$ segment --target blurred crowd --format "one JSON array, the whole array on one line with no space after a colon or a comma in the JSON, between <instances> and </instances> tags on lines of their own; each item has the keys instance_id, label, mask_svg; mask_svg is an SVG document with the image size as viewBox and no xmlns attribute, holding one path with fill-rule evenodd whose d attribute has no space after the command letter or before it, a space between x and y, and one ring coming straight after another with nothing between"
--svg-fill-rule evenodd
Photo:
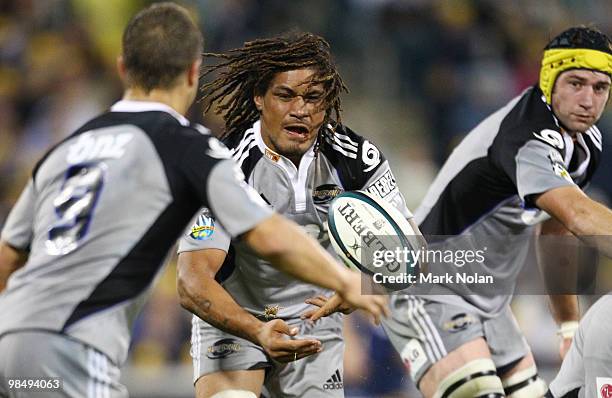
<instances>
[{"instance_id":1,"label":"blurred crowd","mask_svg":"<svg viewBox=\"0 0 612 398\"><path fill-rule=\"evenodd\" d=\"M397 174L399 185L412 208L416 207L441 163L455 144L486 115L537 81L541 51L548 39L572 24L593 24L608 34L612 33L612 1L544 0L535 2L527 0L335 0L186 0L178 2L190 8L205 34L205 51L216 52L239 46L246 40L273 35L297 28L323 35L330 43L341 72L351 92L343 98L343 121L360 133L372 138L385 152ZM0 4L0 227L36 162L47 149L91 117L107 108L122 95L115 68L123 28L129 17L150 0L3 0ZM138 323L130 362L153 369L174 364L189 364L190 316L179 307L175 288L175 268L173 263L162 277ZM345 384L348 396L412 396L399 359L386 342L382 331L354 314L348 321ZM554 329L543 297L516 299L515 309L538 358L553 369L558 365ZM611 115L610 107L599 125L605 137L604 159L591 190L603 201L612 196ZM222 122L214 115L202 116L202 104L196 103L190 111L190 119L202 122L219 134Z\"/></svg>"}]
</instances>

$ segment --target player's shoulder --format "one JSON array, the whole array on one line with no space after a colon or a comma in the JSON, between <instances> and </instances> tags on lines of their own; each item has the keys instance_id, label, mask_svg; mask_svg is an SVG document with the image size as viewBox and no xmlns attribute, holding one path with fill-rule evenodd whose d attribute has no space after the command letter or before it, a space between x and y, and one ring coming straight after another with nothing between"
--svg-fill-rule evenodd
<instances>
[{"instance_id":1,"label":"player's shoulder","mask_svg":"<svg viewBox=\"0 0 612 398\"><path fill-rule=\"evenodd\" d=\"M501 123L499 131L492 145L492 153L498 153L502 154L515 153L526 144L530 141L540 142L562 153L563 155L566 146L562 131L558 121L549 106L547 105L541 92L537 87L532 87L524 92L522 96Z\"/></svg>"},{"instance_id":2,"label":"player's shoulder","mask_svg":"<svg viewBox=\"0 0 612 398\"><path fill-rule=\"evenodd\" d=\"M595 149L599 152L602 152L603 148L603 136L601 132L597 126L593 124L584 134L586 137L585 141L589 147Z\"/></svg>"},{"instance_id":3,"label":"player's shoulder","mask_svg":"<svg viewBox=\"0 0 612 398\"><path fill-rule=\"evenodd\" d=\"M229 148L233 159L241 168L247 178L261 159L262 159L263 155L258 145L254 127L252 127L239 134L230 134L222 139L223 143Z\"/></svg>"},{"instance_id":4,"label":"player's shoulder","mask_svg":"<svg viewBox=\"0 0 612 398\"><path fill-rule=\"evenodd\" d=\"M322 127L321 134L322 140L320 143L320 150L325 154L334 158L341 157L346 159L350 159L355 163L360 163L372 168L377 167L383 158L379 149L371 140L359 134L347 126L342 124L328 124Z\"/></svg>"},{"instance_id":5,"label":"player's shoulder","mask_svg":"<svg viewBox=\"0 0 612 398\"><path fill-rule=\"evenodd\" d=\"M376 145L371 141L365 137L357 133L345 125L339 124L329 124L322 127L321 136L321 140L319 148L321 152L331 163L337 171L344 185L345 189L360 189L371 176L377 171L379 167L385 163L385 157Z\"/></svg>"}]
</instances>

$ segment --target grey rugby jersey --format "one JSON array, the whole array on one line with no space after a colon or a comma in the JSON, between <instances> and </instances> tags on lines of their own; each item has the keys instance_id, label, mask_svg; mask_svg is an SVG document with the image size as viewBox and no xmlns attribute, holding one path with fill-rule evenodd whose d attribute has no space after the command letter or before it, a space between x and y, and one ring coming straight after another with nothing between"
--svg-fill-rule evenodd
<instances>
[{"instance_id":1,"label":"grey rugby jersey","mask_svg":"<svg viewBox=\"0 0 612 398\"><path fill-rule=\"evenodd\" d=\"M47 330L68 335L102 351L117 365L126 359L132 323L172 246L202 205L208 206L230 236L237 236L252 228L271 214L259 196L244 183L242 173L230 158L230 151L201 126L192 124L169 107L159 103L139 101L119 101L110 111L90 121L49 151L36 167L28 184L10 215L2 232L2 239L17 248L29 250L29 260L9 278L7 288L0 296L0 334L27 329Z\"/></svg>"},{"instance_id":2,"label":"grey rugby jersey","mask_svg":"<svg viewBox=\"0 0 612 398\"><path fill-rule=\"evenodd\" d=\"M407 217L411 217L386 159L375 145L344 126L339 126L333 134L330 126L322 127L323 138L316 157L313 146L302 158L298 168L289 160L266 147L261 136L260 121L255 124L241 136L224 142L233 150L233 157L241 167L249 183L273 209L299 224L324 247L333 254L325 228L328 206L332 199L342 191L355 190L365 190L389 201ZM179 245L179 252L211 248L225 250L228 254L224 264L217 275L217 279L239 304L253 314L262 318L266 308L281 306L277 316L286 319L294 319L311 306L304 303L305 299L322 293L329 294L320 288L304 283L278 271L239 244L233 243L224 228L218 226L207 210L203 209L191 228L187 230Z\"/></svg>"},{"instance_id":3,"label":"grey rugby jersey","mask_svg":"<svg viewBox=\"0 0 612 398\"><path fill-rule=\"evenodd\" d=\"M437 290L446 294L426 298L461 305L464 301L452 295L459 294L486 314L497 314L510 300L516 277L526 260L532 228L550 216L536 207L534 201L537 195L558 187L574 185L585 187L592 177L599 162L602 148L602 135L595 125L574 139L564 130L543 98L542 92L534 85L476 126L455 149L440 171L414 215L423 235L454 235L440 247L478 250L486 247L484 264L473 267L471 271L494 276L495 286L490 289L462 284L441 284ZM462 271L452 266L446 266L449 271Z\"/></svg>"}]
</instances>

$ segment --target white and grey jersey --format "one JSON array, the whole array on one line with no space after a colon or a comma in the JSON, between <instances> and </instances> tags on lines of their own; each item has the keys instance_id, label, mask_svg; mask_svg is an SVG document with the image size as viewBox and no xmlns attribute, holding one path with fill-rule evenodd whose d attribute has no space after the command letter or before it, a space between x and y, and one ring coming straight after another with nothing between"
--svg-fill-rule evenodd
<instances>
[{"instance_id":1,"label":"white and grey jersey","mask_svg":"<svg viewBox=\"0 0 612 398\"><path fill-rule=\"evenodd\" d=\"M29 250L28 262L9 278L6 290L0 296L0 334L29 329L47 330L68 335L103 352L116 364L121 364L127 355L131 325L148 291L173 245L185 227L203 205L210 208L228 234L235 237L251 229L271 213L257 194L244 183L242 173L231 159L228 149L201 126L192 124L169 107L156 102L120 101L107 112L91 120L49 151L37 165L27 186L8 218L2 233L2 239L15 248Z\"/></svg>"},{"instance_id":2,"label":"white and grey jersey","mask_svg":"<svg viewBox=\"0 0 612 398\"><path fill-rule=\"evenodd\" d=\"M240 165L248 182L274 210L299 224L324 247L333 253L326 231L328 205L334 197L343 191L364 190L390 201L408 218L409 213L387 160L375 145L344 126L338 126L333 133L330 126L322 127L318 153L312 148L303 156L298 168L289 160L266 147L261 136L260 123L256 123L240 137L224 141L233 151L233 157ZM271 267L269 263L256 257L242 245L231 240L224 228L220 228L206 208L179 242L179 252L213 248L225 250L228 254L217 278L237 302L248 311L262 317L267 309L281 306L277 316L286 319L296 318L309 307L303 301L309 297L326 292L315 286L301 282Z\"/></svg>"},{"instance_id":3,"label":"white and grey jersey","mask_svg":"<svg viewBox=\"0 0 612 398\"><path fill-rule=\"evenodd\" d=\"M482 275L491 275L499 288L482 295L469 286L449 283L438 291L449 293L426 298L459 304L466 300L487 314L496 314L510 300L516 277L525 261L532 227L549 217L535 206L535 200L539 194L558 187L574 185L582 188L590 181L599 162L602 148L602 135L595 126L573 138L564 130L543 98L542 92L534 85L484 120L470 132L448 158L414 215L424 236L438 235L451 236L443 242L462 249L484 250L485 262L472 270ZM453 294L460 294L464 299L456 298Z\"/></svg>"}]
</instances>

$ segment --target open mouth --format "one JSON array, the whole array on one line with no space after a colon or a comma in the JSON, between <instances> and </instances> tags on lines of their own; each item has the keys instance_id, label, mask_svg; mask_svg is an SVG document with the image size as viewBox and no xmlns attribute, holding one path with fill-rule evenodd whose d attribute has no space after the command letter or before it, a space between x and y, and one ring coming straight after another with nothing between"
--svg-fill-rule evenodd
<instances>
[{"instance_id":1,"label":"open mouth","mask_svg":"<svg viewBox=\"0 0 612 398\"><path fill-rule=\"evenodd\" d=\"M309 130L306 126L302 125L289 125L284 127L284 128L290 135L301 136L299 137L304 137L308 136L309 132Z\"/></svg>"}]
</instances>

